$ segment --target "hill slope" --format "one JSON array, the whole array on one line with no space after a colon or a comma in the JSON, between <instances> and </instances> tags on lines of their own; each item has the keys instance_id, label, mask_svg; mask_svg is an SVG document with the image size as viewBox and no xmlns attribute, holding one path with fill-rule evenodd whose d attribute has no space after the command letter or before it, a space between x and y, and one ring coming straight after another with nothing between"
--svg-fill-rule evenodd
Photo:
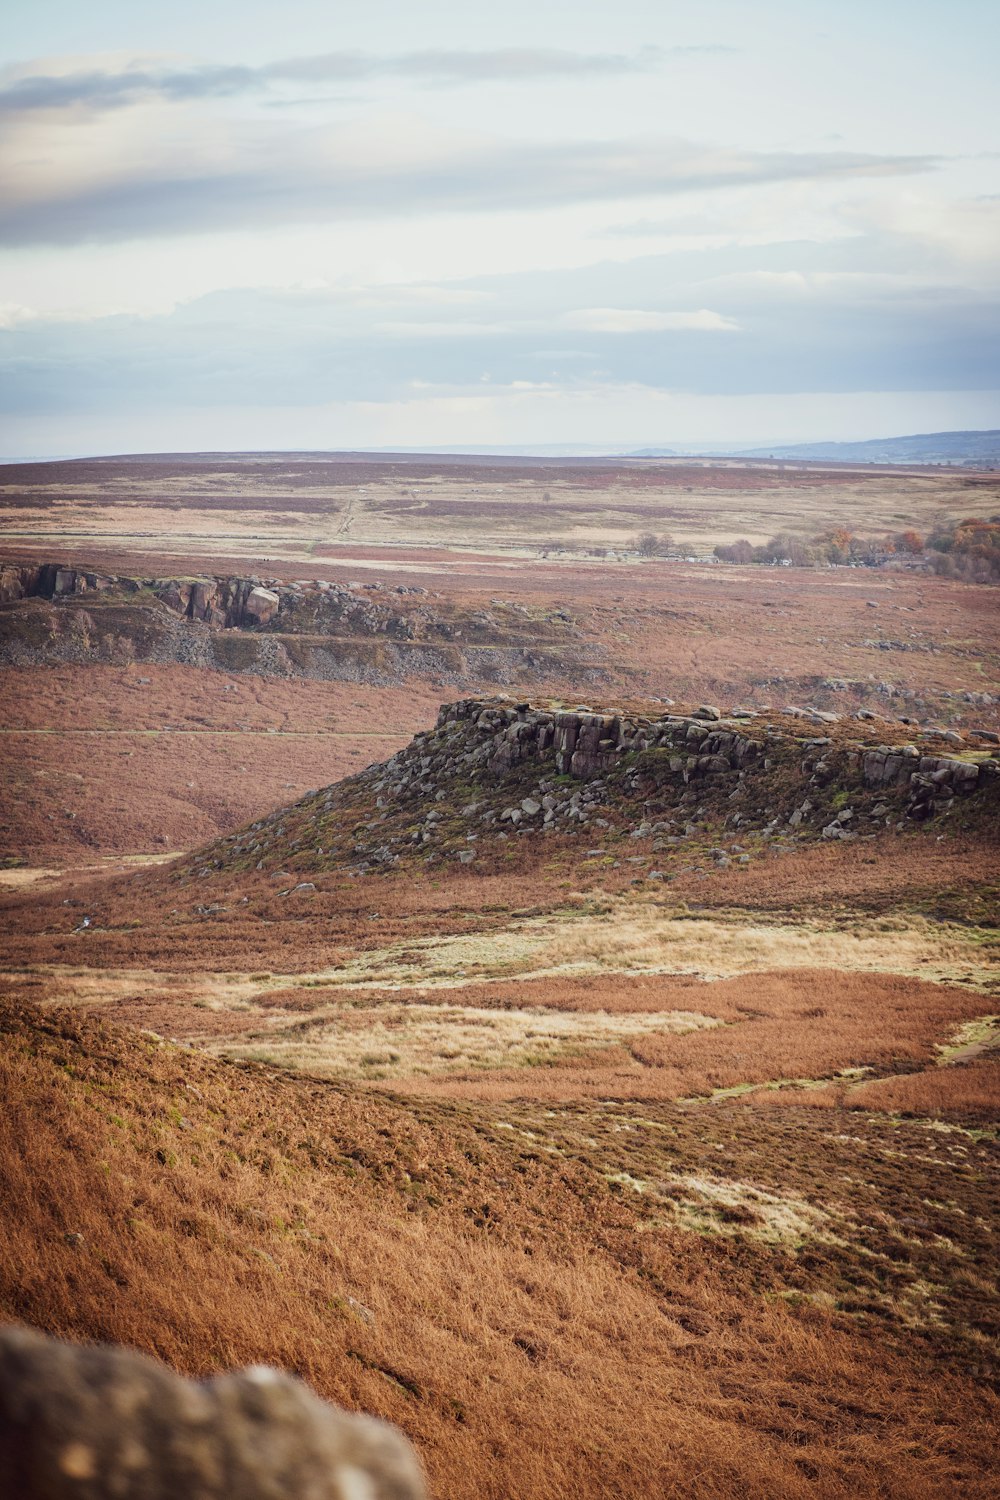
<instances>
[{"instance_id":1,"label":"hill slope","mask_svg":"<svg viewBox=\"0 0 1000 1500\"><path fill-rule=\"evenodd\" d=\"M2 1238L0 1313L78 1338L116 1339L157 1353L178 1369L201 1372L265 1360L299 1372L327 1397L389 1416L417 1442L438 1495L538 1500L556 1494L841 1496L991 1494L991 1434L996 1399L963 1372L977 1367L992 1318L982 1290L989 1285L989 1248L964 1203L989 1161L986 1145L968 1142L969 1182L953 1168L950 1139L906 1124L889 1129L861 1118L827 1138L806 1109L764 1128L733 1104L690 1121L678 1110L643 1142L637 1118L610 1114L589 1146L591 1120L413 1104L264 1070L223 1064L80 1017L4 1006L0 1020L6 1129L0 1138ZM717 1184L718 1233L674 1226L654 1201L625 1188L646 1150L650 1169ZM909 1288L907 1243L933 1248L936 1230L960 1236L965 1257L954 1291L926 1321ZM852 1215L864 1238L896 1248L897 1260L840 1251L809 1177L854 1178ZM752 1197L726 1174L778 1169L785 1186ZM955 1211L924 1208L929 1234L913 1227L912 1201L954 1199ZM765 1212L776 1231L747 1234ZM899 1192L899 1161L911 1186Z\"/></svg>"},{"instance_id":2,"label":"hill slope","mask_svg":"<svg viewBox=\"0 0 1000 1500\"><path fill-rule=\"evenodd\" d=\"M952 431L853 442L836 442L786 445L745 451L741 457L770 457L817 462L842 462L981 465L991 467L1000 463L1000 430Z\"/></svg>"}]
</instances>

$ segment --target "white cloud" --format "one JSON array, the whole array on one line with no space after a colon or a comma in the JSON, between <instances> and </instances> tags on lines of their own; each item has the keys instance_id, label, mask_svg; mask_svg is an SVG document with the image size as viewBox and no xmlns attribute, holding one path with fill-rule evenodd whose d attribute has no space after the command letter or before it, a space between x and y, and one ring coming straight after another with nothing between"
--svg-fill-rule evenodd
<instances>
[{"instance_id":1,"label":"white cloud","mask_svg":"<svg viewBox=\"0 0 1000 1500\"><path fill-rule=\"evenodd\" d=\"M1 302L0 307L0 329L11 329L38 318L39 314L33 309L14 302Z\"/></svg>"},{"instance_id":2,"label":"white cloud","mask_svg":"<svg viewBox=\"0 0 1000 1500\"><path fill-rule=\"evenodd\" d=\"M212 110L204 100L177 106L157 101L91 117L84 126L70 114L25 111L8 119L6 148L0 161L0 245L67 245L287 226L460 213L470 215L513 209L547 210L557 206L805 182L881 178L927 171L935 164L930 157L835 151L756 151L646 135L617 139L511 137L407 113L371 114L310 127Z\"/></svg>"},{"instance_id":3,"label":"white cloud","mask_svg":"<svg viewBox=\"0 0 1000 1500\"><path fill-rule=\"evenodd\" d=\"M719 313L706 309L673 312L603 307L573 310L563 315L562 322L573 330L603 334L624 334L665 331L690 331L727 332L738 331L739 325L736 321Z\"/></svg>"},{"instance_id":4,"label":"white cloud","mask_svg":"<svg viewBox=\"0 0 1000 1500\"><path fill-rule=\"evenodd\" d=\"M510 330L510 324L463 321L457 319L450 321L383 321L375 325L375 331L395 337L440 339L445 338L474 338L504 334Z\"/></svg>"}]
</instances>

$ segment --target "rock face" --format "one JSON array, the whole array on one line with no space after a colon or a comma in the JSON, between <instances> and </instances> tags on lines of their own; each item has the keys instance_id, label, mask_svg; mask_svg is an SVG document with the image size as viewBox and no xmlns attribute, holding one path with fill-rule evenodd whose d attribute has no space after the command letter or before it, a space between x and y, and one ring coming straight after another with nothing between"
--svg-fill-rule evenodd
<instances>
[{"instance_id":1,"label":"rock face","mask_svg":"<svg viewBox=\"0 0 1000 1500\"><path fill-rule=\"evenodd\" d=\"M387 581L346 584L325 579L291 581L234 576L146 578L111 577L81 568L0 562L0 666L144 662L200 666L256 675L393 684L415 675L460 685L470 680L530 683L568 677L588 685L604 680L602 645L586 639L566 610L528 611L511 600L493 599L490 610L466 608L421 587L395 585Z\"/></svg>"},{"instance_id":2,"label":"rock face","mask_svg":"<svg viewBox=\"0 0 1000 1500\"><path fill-rule=\"evenodd\" d=\"M123 586L130 585L132 592L139 587L131 580L119 580L94 572L59 567L53 564L35 565L1 564L0 569L0 603L8 603L31 597L55 598L107 589L120 581Z\"/></svg>"},{"instance_id":3,"label":"rock face","mask_svg":"<svg viewBox=\"0 0 1000 1500\"><path fill-rule=\"evenodd\" d=\"M24 1328L0 1329L0 1471L3 1493L21 1500L213 1500L389 1500L423 1500L425 1489L414 1452L396 1429L374 1419L347 1414L323 1402L295 1378L263 1367L200 1382L183 1379L145 1356L118 1347L75 1347Z\"/></svg>"}]
</instances>

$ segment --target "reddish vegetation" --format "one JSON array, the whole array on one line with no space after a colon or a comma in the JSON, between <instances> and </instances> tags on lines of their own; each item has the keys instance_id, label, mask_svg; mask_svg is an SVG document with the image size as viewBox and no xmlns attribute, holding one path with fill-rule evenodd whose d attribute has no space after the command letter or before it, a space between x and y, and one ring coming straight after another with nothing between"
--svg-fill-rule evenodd
<instances>
[{"instance_id":1,"label":"reddish vegetation","mask_svg":"<svg viewBox=\"0 0 1000 1500\"><path fill-rule=\"evenodd\" d=\"M995 722L996 712L942 698L941 693L979 692L1000 680L996 601L992 591L921 575L872 573L865 569L836 569L829 572L701 567L657 561L631 567L533 561L528 566L504 560L419 551L353 548L339 553L339 564L268 561L266 572L278 578L366 579L441 592L458 611L486 610L497 595L532 609L565 609L575 621L583 639L601 646L609 691L627 690L697 702L708 696L780 705L814 697L826 707L852 709L862 702L890 716L913 711L902 697L874 690L879 681L928 700L919 717L955 718L968 723ZM166 577L181 572L246 572L246 558L161 556L156 564ZM143 576L151 569L149 556L87 548L87 566ZM558 663L548 684L553 693L580 694L573 680L560 681ZM822 689L827 678L852 684L844 689ZM483 685L470 675L462 690L477 691ZM46 548L45 560L59 560L59 549Z\"/></svg>"},{"instance_id":2,"label":"reddish vegetation","mask_svg":"<svg viewBox=\"0 0 1000 1500\"><path fill-rule=\"evenodd\" d=\"M0 734L9 813L0 822L0 853L19 855L36 864L68 862L104 853L156 852L193 846L387 754L433 717L440 700L484 688L472 675L432 683L417 675L395 688L287 681L143 664L131 667L48 668L6 672L0 702L5 730L51 729L52 735ZM652 563L624 577L592 568L538 565L520 575L507 569L478 583L440 563L438 573L399 574L402 581L445 590L456 609L481 610L499 593L529 609L563 607L575 620L580 640L597 647L608 685L599 696L666 694L680 701L772 704L809 701L850 713L861 703L891 717L902 713L947 724L998 725L1000 712L941 694L980 690L1000 675L993 591L931 579L869 577L859 571L819 576L788 569L779 579L756 569L687 570ZM580 686L560 675L559 654L548 654L546 691L578 701ZM166 729L157 737L90 738L81 729ZM396 737L354 743L325 736L330 729ZM903 725L874 724L873 735L894 740L909 732ZM510 693L539 692L537 681L507 685ZM309 574L344 577L344 570L309 567ZM880 651L878 638L908 649ZM258 736L230 737L243 724Z\"/></svg>"},{"instance_id":3,"label":"reddish vegetation","mask_svg":"<svg viewBox=\"0 0 1000 1500\"><path fill-rule=\"evenodd\" d=\"M40 668L6 672L1 691L0 775L9 793L0 812L0 851L35 865L78 863L103 854L164 853L194 847L269 810L391 755L435 717L441 690L422 684L402 689L237 676L191 668L142 664L137 667Z\"/></svg>"},{"instance_id":4,"label":"reddish vegetation","mask_svg":"<svg viewBox=\"0 0 1000 1500\"><path fill-rule=\"evenodd\" d=\"M534 1499L560 1494L821 1497L991 1495L993 1397L913 1343L902 1353L892 1322L820 1308L817 1293L796 1291L854 1271L835 1246L811 1257L776 1256L732 1235L703 1239L644 1216L640 1199L624 1198L576 1151L548 1156L473 1118L223 1065L67 1016L45 1021L8 1009L0 1058L8 1128L0 1137L0 1202L10 1208L0 1250L0 1303L3 1313L73 1337L114 1339L154 1351L182 1370L203 1371L267 1359L298 1371L328 1397L391 1417L416 1441L440 1496ZM850 1164L868 1176L875 1137ZM925 1166L924 1193L939 1192L936 1164ZM931 1164L938 1144L931 1138L918 1149ZM876 1306L859 1281L854 1300ZM896 1152L917 1146L895 1132Z\"/></svg>"},{"instance_id":5,"label":"reddish vegetation","mask_svg":"<svg viewBox=\"0 0 1000 1500\"><path fill-rule=\"evenodd\" d=\"M637 1037L603 1053L570 1057L555 1069L498 1069L401 1082L407 1089L462 1098L499 1100L526 1097L564 1101L577 1098L672 1099L706 1095L720 1089L826 1077L851 1067L893 1072L933 1060L935 1042L966 1020L990 1013L990 1001L981 995L892 975L815 970L752 974L716 983L685 982L672 976L624 977L609 975L598 980L542 981L463 988L455 998L461 1003L494 1008L541 1005L574 1010L605 1009L615 1013L648 1010L693 1010L727 1022L725 1026L681 1034L659 1033ZM856 1091L862 1107L895 1109L894 1079ZM1000 1119L1000 1097L995 1097L984 1113ZM154 1008L145 1022L158 1029ZM414 1002L433 998L415 993L407 997Z\"/></svg>"},{"instance_id":6,"label":"reddish vegetation","mask_svg":"<svg viewBox=\"0 0 1000 1500\"><path fill-rule=\"evenodd\" d=\"M991 1000L974 992L892 975L816 969L755 973L715 982L658 974L468 983L453 991L417 988L361 991L303 987L263 990L248 1010L201 1008L198 984L140 991L113 1002L86 986L78 995L74 976L26 979L16 989L33 999L75 1000L132 1027L200 1043L218 1036L258 1038L266 1051L274 1026L286 1020L289 1033L307 1040L322 1035L325 1006L356 1005L360 1027L383 1006L459 1006L491 1012L530 1008L615 1015L686 1011L715 1018L725 1025L685 1033L655 1032L603 1048L558 1054L545 1066L462 1070L460 1064L439 1075L393 1077L384 1088L473 1100L526 1099L564 1102L579 1099L675 1100L710 1095L713 1091L788 1084L787 1100L801 1102L801 1084L856 1069L891 1075L873 1082L832 1085L815 1093L823 1103L933 1115L958 1109L977 1119L1000 1119L1000 1095L988 1091L996 1079L986 1062L975 1075L965 1067L937 1067L935 1046L965 1022L990 1013ZM442 1009L442 1036L447 1038L448 1010Z\"/></svg>"},{"instance_id":7,"label":"reddish vegetation","mask_svg":"<svg viewBox=\"0 0 1000 1500\"><path fill-rule=\"evenodd\" d=\"M872 1081L850 1089L838 1101L853 1109L886 1111L932 1118L996 1121L1000 1116L1000 1064L995 1057L979 1056L964 1063L948 1065L901 1076Z\"/></svg>"},{"instance_id":8,"label":"reddish vegetation","mask_svg":"<svg viewBox=\"0 0 1000 1500\"><path fill-rule=\"evenodd\" d=\"M505 871L473 874L464 867L395 872L353 880L335 873L316 877L317 891L293 901L265 871L179 882L172 866L119 879L83 879L50 892L0 894L8 963L84 964L96 967L167 967L176 971L263 968L292 973L336 965L350 953L425 936L483 931L507 924L513 914L541 914L567 895L559 883L569 876L569 892L630 891L635 880L630 869L590 871L580 864L580 848L555 839L536 855L519 847ZM882 912L894 905L928 910L935 915L995 917L995 844L959 835L942 845L923 831L845 847L816 846L758 863L751 878L730 868L678 878L666 897L648 896L652 909L675 910L679 900L696 899L701 910L759 909L797 919L803 911L833 918L845 911ZM91 921L80 931L83 914Z\"/></svg>"},{"instance_id":9,"label":"reddish vegetation","mask_svg":"<svg viewBox=\"0 0 1000 1500\"><path fill-rule=\"evenodd\" d=\"M80 1339L121 1339L195 1372L266 1360L299 1372L327 1396L395 1420L416 1440L441 1500L548 1500L552 1496L853 1499L992 1495L998 1314L995 1168L1000 1064L988 1051L940 1067L936 1047L996 1006L982 991L997 903L995 815L964 801L920 828L857 809L858 840L834 843L788 824L780 762L767 794L783 814L775 841L740 831L750 864L714 865L732 788L698 783L698 817L675 849L622 833L613 853L585 857L596 832L478 841L473 865L410 848L397 868L355 877L332 863L310 870L294 812L272 851L290 870L211 866L222 846L125 879L72 870L103 855L190 849L385 756L433 719L440 701L485 691L593 702L656 697L731 705L815 704L845 717L793 732L894 744L920 735L898 721L998 728L1000 660L993 591L921 573L615 562L596 555L610 539L647 530L762 538L785 526L896 529L997 507L995 476L752 465L531 463L218 455L0 468L0 501L28 556L44 532L106 534L85 556L45 545L37 557L134 577L253 573L428 590L420 605L486 633L494 599L524 622L525 652L463 633L430 681L426 661L401 683L357 653L337 668L373 684L274 679L144 663L8 670L3 687L1 854L71 869L65 878L0 892L7 984L0 1005L0 1314ZM684 1034L600 1033L589 1051L567 1046L505 1070L461 1064L359 1088L213 1060L149 1036L150 1030L207 1043L322 1031L325 1008L349 1003L356 1031L374 1010L453 1003L473 1010L635 1014L693 1010L725 1024ZM661 973L510 979L485 938L530 923L561 932L621 913L637 927L686 914L738 933L740 922L804 931L915 932L912 968L946 920L979 928L954 939L956 985L836 969L835 940L809 962L717 982ZM460 985L330 989L312 975L392 945L416 965L422 938L482 936ZM336 795L348 843L381 813L366 789ZM535 641L532 622L558 610L560 642Z\"/></svg>"}]
</instances>

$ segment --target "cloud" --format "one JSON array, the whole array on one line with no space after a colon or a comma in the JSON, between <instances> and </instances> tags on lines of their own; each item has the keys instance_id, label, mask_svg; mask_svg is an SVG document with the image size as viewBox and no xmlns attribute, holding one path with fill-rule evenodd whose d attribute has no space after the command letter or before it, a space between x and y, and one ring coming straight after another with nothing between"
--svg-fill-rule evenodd
<instances>
[{"instance_id":1,"label":"cloud","mask_svg":"<svg viewBox=\"0 0 1000 1500\"><path fill-rule=\"evenodd\" d=\"M936 164L934 157L842 152L761 152L656 138L556 142L502 139L465 130L436 129L409 115L305 128L261 120L191 118L188 129L137 116L103 117L83 131L68 120L21 127L0 171L0 245L65 244L407 215L525 209L783 182L886 177L925 172Z\"/></svg>"},{"instance_id":2,"label":"cloud","mask_svg":"<svg viewBox=\"0 0 1000 1500\"><path fill-rule=\"evenodd\" d=\"M482 338L510 332L510 325L503 323L489 323L455 320L445 321L430 321L386 320L375 325L376 331L395 337L424 339L453 338Z\"/></svg>"},{"instance_id":3,"label":"cloud","mask_svg":"<svg viewBox=\"0 0 1000 1500\"><path fill-rule=\"evenodd\" d=\"M5 409L24 413L118 412L126 425L134 415L185 406L267 408L343 401L396 402L416 384L456 393L481 391L486 370L493 388L541 387L554 392L643 389L717 396L810 392L994 390L1000 385L1000 308L993 290L957 284L950 270L939 281L897 264L898 243L874 236L824 245L796 242L686 251L548 272L515 273L419 291L387 284L220 292L180 305L170 315L105 317L77 323L17 319L0 336L0 388Z\"/></svg>"},{"instance_id":4,"label":"cloud","mask_svg":"<svg viewBox=\"0 0 1000 1500\"><path fill-rule=\"evenodd\" d=\"M500 82L524 83L549 79L595 78L647 71L656 66L662 54L650 47L635 54L589 53L553 48L507 48L487 50L426 50L384 55L358 51L342 51L284 59L258 67L212 63L180 67L163 62L138 63L116 68L84 68L62 72L30 72L0 85L0 114L73 109L96 111L114 110L150 100L173 102L226 98L289 84L353 84L385 77L406 80L423 87Z\"/></svg>"},{"instance_id":5,"label":"cloud","mask_svg":"<svg viewBox=\"0 0 1000 1500\"><path fill-rule=\"evenodd\" d=\"M737 321L705 308L692 311L651 311L647 310L597 307L572 311L564 315L563 322L575 330L605 334L625 334L667 331L737 331L739 327Z\"/></svg>"},{"instance_id":6,"label":"cloud","mask_svg":"<svg viewBox=\"0 0 1000 1500\"><path fill-rule=\"evenodd\" d=\"M39 315L34 309L12 302L0 302L0 330L7 330L12 329L22 324L36 320Z\"/></svg>"}]
</instances>

